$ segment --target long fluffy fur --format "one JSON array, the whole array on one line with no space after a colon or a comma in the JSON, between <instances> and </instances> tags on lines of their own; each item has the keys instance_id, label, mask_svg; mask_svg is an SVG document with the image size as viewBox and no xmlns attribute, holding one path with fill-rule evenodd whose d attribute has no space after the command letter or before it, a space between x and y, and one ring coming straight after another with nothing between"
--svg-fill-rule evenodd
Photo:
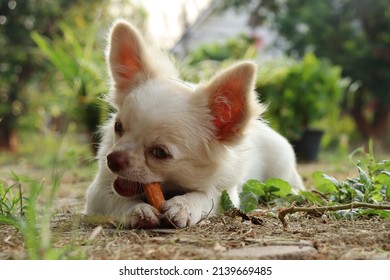
<instances>
[{"instance_id":1,"label":"long fluffy fur","mask_svg":"<svg viewBox=\"0 0 390 280\"><path fill-rule=\"evenodd\" d=\"M196 86L189 86L178 78L172 63L166 58L148 48L136 29L126 22L118 21L113 25L110 35L107 58L111 79L110 101L117 110L102 128L102 140L98 154L99 165L96 177L88 189L85 213L89 215L99 214L109 216L128 227L135 228L142 227L147 228L159 226L163 220L169 219L177 228L196 224L205 214L219 211L219 198L222 190L227 190L233 202L238 206L240 186L248 179L264 180L271 177L278 177L289 182L297 189L303 187L301 179L296 170L295 156L291 147L287 140L267 126L261 117L266 107L258 102L254 90L256 71L255 64L247 61L238 63L218 73L210 81L206 81ZM161 182L167 199L161 213L145 202L142 195L127 197L119 195L113 187L114 181L119 177L142 184L156 181ZM117 170L109 169L106 156L114 152L119 153L127 159ZM155 156L153 152L156 147L163 147L169 157L162 159ZM115 122L120 122L124 132L119 134L114 131Z\"/></svg>"}]
</instances>

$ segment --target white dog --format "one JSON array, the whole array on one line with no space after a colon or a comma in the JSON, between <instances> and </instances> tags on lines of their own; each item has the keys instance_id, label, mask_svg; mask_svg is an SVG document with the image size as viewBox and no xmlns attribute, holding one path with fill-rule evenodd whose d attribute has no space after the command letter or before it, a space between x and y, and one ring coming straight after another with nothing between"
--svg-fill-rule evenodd
<instances>
[{"instance_id":1,"label":"white dog","mask_svg":"<svg viewBox=\"0 0 390 280\"><path fill-rule=\"evenodd\" d=\"M218 211L220 198L222 190L227 190L234 204L238 205L240 188L247 179L264 180L273 176L286 180L296 189L302 188L302 181L296 170L296 162L292 147L285 139L259 119L265 108L257 101L254 86L256 67L251 61L240 62L216 75L211 80L192 87L179 79L172 63L167 58L147 47L137 30L125 21L117 21L111 30L107 56L112 82L110 101L117 110L102 129L102 141L98 152L99 170L88 190L85 211L87 215L106 215L132 228L150 228L159 226L163 218L169 219L176 227L184 227L196 224L204 215ZM142 186L151 182L161 182L166 199L161 212L145 202Z\"/></svg>"}]
</instances>

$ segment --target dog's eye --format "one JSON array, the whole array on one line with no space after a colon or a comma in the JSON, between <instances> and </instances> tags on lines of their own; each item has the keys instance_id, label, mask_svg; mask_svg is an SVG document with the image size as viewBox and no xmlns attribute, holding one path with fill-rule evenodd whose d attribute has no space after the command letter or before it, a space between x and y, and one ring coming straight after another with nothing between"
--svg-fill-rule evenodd
<instances>
[{"instance_id":1,"label":"dog's eye","mask_svg":"<svg viewBox=\"0 0 390 280\"><path fill-rule=\"evenodd\" d=\"M165 147L155 147L153 148L152 148L151 152L154 157L158 159L167 159L171 157L171 156Z\"/></svg>"},{"instance_id":2,"label":"dog's eye","mask_svg":"<svg viewBox=\"0 0 390 280\"><path fill-rule=\"evenodd\" d=\"M120 121L116 121L114 127L114 129L115 133L119 135L120 136L122 136L124 132L123 126L121 122Z\"/></svg>"}]
</instances>

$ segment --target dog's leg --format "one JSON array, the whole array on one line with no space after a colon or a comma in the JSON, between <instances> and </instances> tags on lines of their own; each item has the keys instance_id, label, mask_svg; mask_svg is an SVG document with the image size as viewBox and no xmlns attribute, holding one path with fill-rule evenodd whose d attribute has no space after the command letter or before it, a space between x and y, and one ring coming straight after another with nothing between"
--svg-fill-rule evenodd
<instances>
[{"instance_id":1,"label":"dog's leg","mask_svg":"<svg viewBox=\"0 0 390 280\"><path fill-rule=\"evenodd\" d=\"M139 203L133 206L121 217L121 221L125 227L136 228L154 228L159 226L160 224L161 213L157 209L146 203Z\"/></svg>"}]
</instances>

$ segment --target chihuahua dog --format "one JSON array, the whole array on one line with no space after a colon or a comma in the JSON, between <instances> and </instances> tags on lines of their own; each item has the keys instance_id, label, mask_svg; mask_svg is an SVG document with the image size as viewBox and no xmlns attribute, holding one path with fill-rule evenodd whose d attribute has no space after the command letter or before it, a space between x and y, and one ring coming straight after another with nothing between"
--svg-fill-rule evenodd
<instances>
[{"instance_id":1,"label":"chihuahua dog","mask_svg":"<svg viewBox=\"0 0 390 280\"><path fill-rule=\"evenodd\" d=\"M297 172L294 152L287 140L269 127L260 117L266 107L258 102L254 88L256 73L256 67L254 63L247 61L240 62L216 74L212 79L193 86L180 80L173 64L167 56L149 47L135 28L125 21L117 21L111 29L106 57L111 79L111 89L108 99L116 111L102 128L102 138L97 157L99 163L97 175L87 191L85 214L107 216L127 227L134 228L149 228L158 227L165 218L179 228L194 225L207 215L218 211L221 192L226 189L234 205L238 206L240 187L249 179L265 180L272 177L280 178L290 183L296 190L303 187L302 181ZM160 182L166 199L160 211L145 202L143 185L152 182Z\"/></svg>"}]
</instances>

